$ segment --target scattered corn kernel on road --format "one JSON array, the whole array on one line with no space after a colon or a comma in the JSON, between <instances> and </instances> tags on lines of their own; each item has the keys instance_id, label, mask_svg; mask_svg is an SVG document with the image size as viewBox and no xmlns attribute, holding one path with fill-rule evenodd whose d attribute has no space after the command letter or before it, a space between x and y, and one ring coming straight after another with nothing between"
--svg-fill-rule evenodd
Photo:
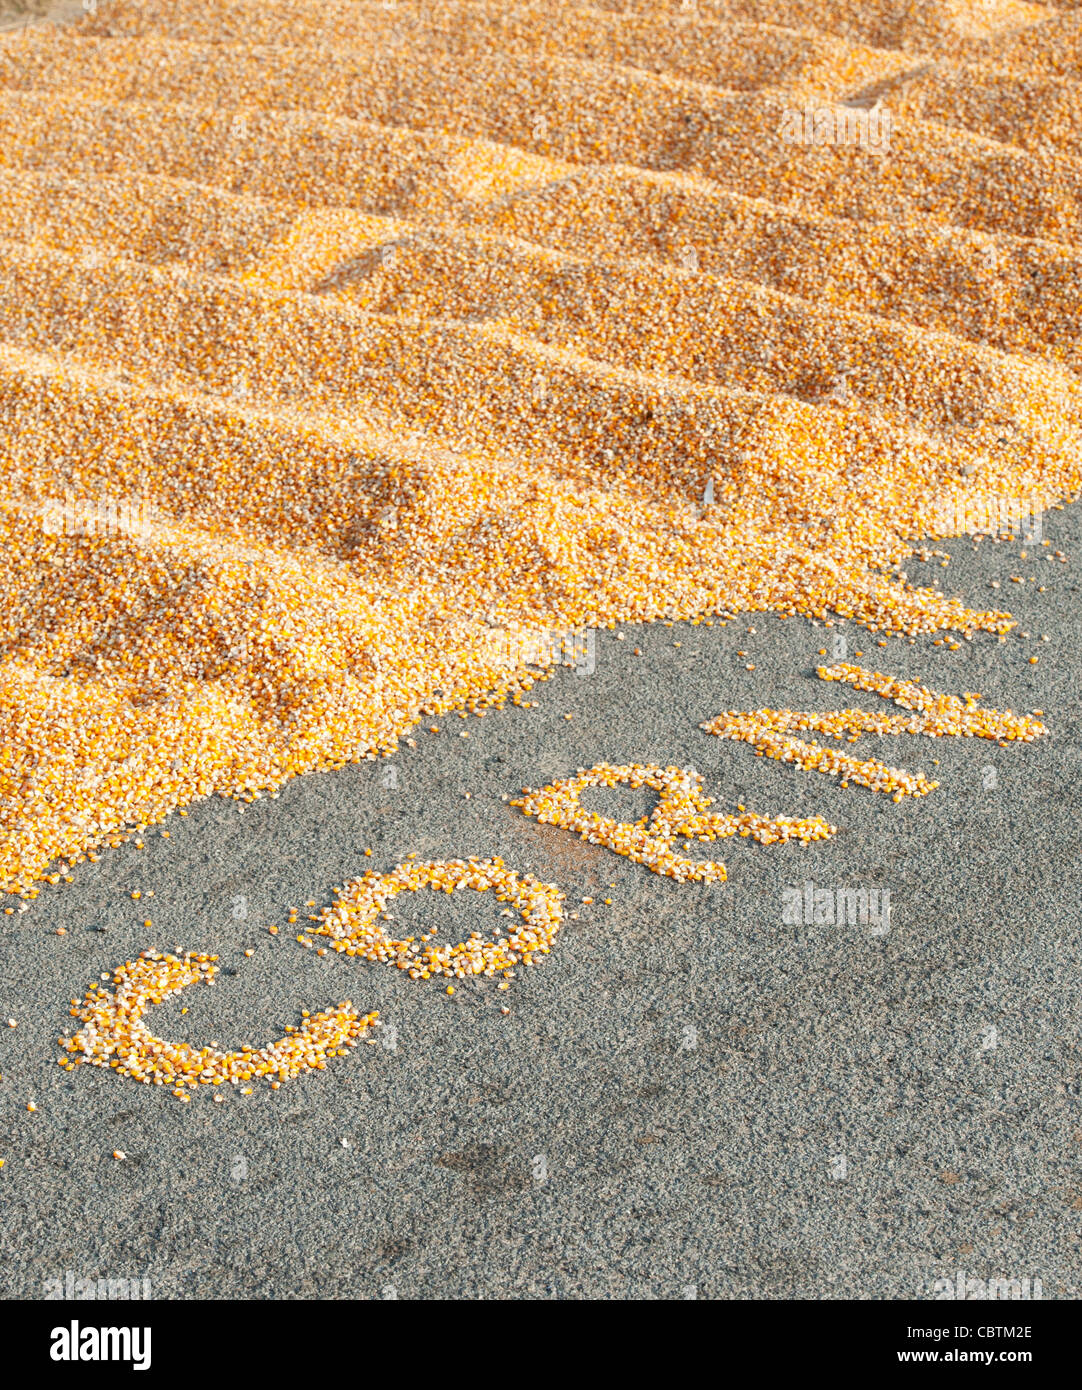
<instances>
[{"instance_id":1,"label":"scattered corn kernel on road","mask_svg":"<svg viewBox=\"0 0 1082 1390\"><path fill-rule=\"evenodd\" d=\"M34 1295L62 1275L149 1278L157 1297L922 1297L944 1273L1040 1278L1047 1297L1079 1296L1078 1068L1082 744L1078 716L1082 284L1082 32L1077 5L891 0L552 3L103 0L74 24L0 33L0 886L0 1253L4 1292ZM597 629L588 662L537 682L536 631ZM988 527L1016 533L1009 544L958 538ZM829 742L841 733L866 741L851 758Z\"/></svg>"},{"instance_id":2,"label":"scattered corn kernel on road","mask_svg":"<svg viewBox=\"0 0 1082 1390\"><path fill-rule=\"evenodd\" d=\"M730 627L628 626L601 636L589 678L564 671L535 691L537 705L478 720L445 719L390 759L291 780L276 801L204 800L170 821L171 835L126 844L41 891L26 913L0 917L0 1019L0 1111L3 1117L0 1244L5 1292L37 1295L58 1270L146 1277L163 1298L326 1296L609 1298L758 1297L918 1297L951 1270L1038 1273L1048 1296L1078 1298L1078 962L1082 948L1082 727L1074 694L1082 634L1073 563L1041 594L1030 584L1017 615L1046 655L1031 668L1026 640L979 637L956 653L926 637L893 645L890 671L937 690L979 691L988 707L1043 711L1049 734L1030 743L862 736L863 743L940 783L934 794L901 802L766 758L699 728L723 707L834 710L851 687L816 679L820 649L842 633L852 653L864 632L762 617ZM346 884L398 866L474 855L561 887L563 920L549 952L504 981L424 979L333 947L317 930ZM217 955L218 974L147 1011L144 1023L163 1045L211 1049L203 1069L247 1044L262 1050L343 1001L380 1019L349 1052L269 1090L268 1075L191 1088L189 1104L107 1067L57 1067L73 1001L143 950ZM677 852L726 862L726 882L679 882L510 805L514 799L603 762L695 768L716 812L819 816L839 830L827 840L765 844L737 835ZM476 928L491 942L511 925L495 893L423 891L389 899L389 936L456 943ZM785 888L890 891L890 928L783 922ZM977 593L1019 565L1018 547L950 543L960 588ZM582 792L582 809L634 824L656 801L648 789ZM1055 544L1073 557L1082 546L1073 508L1049 520Z\"/></svg>"}]
</instances>

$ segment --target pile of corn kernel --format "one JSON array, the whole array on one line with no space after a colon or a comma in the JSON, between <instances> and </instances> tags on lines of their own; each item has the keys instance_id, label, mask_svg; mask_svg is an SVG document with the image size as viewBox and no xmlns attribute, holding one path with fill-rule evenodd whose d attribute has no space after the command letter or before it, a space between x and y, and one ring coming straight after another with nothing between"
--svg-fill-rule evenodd
<instances>
[{"instance_id":1,"label":"pile of corn kernel","mask_svg":"<svg viewBox=\"0 0 1082 1390\"><path fill-rule=\"evenodd\" d=\"M78 24L0 35L0 742L0 886L17 893L212 793L256 797L299 774L389 752L422 717L517 704L544 671L488 640L494 628L596 626L754 611L853 620L888 634L1008 632L1013 620L898 575L917 538L958 534L949 517L1060 505L1082 491L1080 120L1070 81L1082 52L1071 15L1014 0L979 7L883 0L654 0L573 8L548 0L399 0L392 6L309 0L104 0ZM792 107L854 99L873 86L894 115L889 151L787 143L781 125ZM127 502L124 523L97 525L108 497Z\"/></svg>"},{"instance_id":2,"label":"pile of corn kernel","mask_svg":"<svg viewBox=\"0 0 1082 1390\"><path fill-rule=\"evenodd\" d=\"M111 990L98 985L89 988L84 1002L72 1001L71 1014L84 1024L72 1037L58 1040L69 1056L60 1063L70 1069L84 1063L114 1069L144 1084L165 1085L181 1100L188 1100L191 1088L228 1082L235 1087L258 1078L269 1077L272 1089L304 1073L325 1069L328 1059L345 1055L378 1019L378 1013L360 1015L349 1000L333 1009L311 1015L305 1010L301 1026L287 1026L287 1036L270 1046L258 1049L248 1046L225 1054L213 1047L196 1048L187 1043L172 1043L154 1036L143 1020L145 1011L196 982L213 983L217 956L189 952L181 956L148 951L114 971Z\"/></svg>"},{"instance_id":3,"label":"pile of corn kernel","mask_svg":"<svg viewBox=\"0 0 1082 1390\"><path fill-rule=\"evenodd\" d=\"M923 735L933 737L981 737L1005 744L1012 740L1030 741L1047 733L1044 724L1032 715L1021 715L976 705L979 696L969 693L962 699L930 690L916 682L900 680L844 662L817 669L820 679L846 682L918 713L900 716L849 709L821 712L762 709L753 712L727 711L700 726L708 733L753 744L758 754L797 765L802 769L841 777L843 787L851 781L877 792L890 793L894 801L931 792L939 783L871 759L861 760L789 735L791 730L812 730L839 738L848 733L852 742L862 733Z\"/></svg>"},{"instance_id":4,"label":"pile of corn kernel","mask_svg":"<svg viewBox=\"0 0 1082 1390\"><path fill-rule=\"evenodd\" d=\"M697 786L703 781L699 773L674 766L601 764L538 790L523 788L523 796L509 803L539 821L577 832L583 840L609 849L675 881L726 881L726 869L720 861L688 859L672 849L678 837L705 843L737 834L768 844L797 838L805 842L831 837L837 829L818 816L802 819L760 816L752 813L722 814L708 812L713 799L703 796ZM631 824L582 809L579 797L586 788L622 786L637 788L648 787L661 794L651 815Z\"/></svg>"},{"instance_id":5,"label":"pile of corn kernel","mask_svg":"<svg viewBox=\"0 0 1082 1390\"><path fill-rule=\"evenodd\" d=\"M410 861L385 874L372 871L346 885L337 895L335 904L318 915L311 934L329 937L336 952L394 965L414 979L428 979L437 975L459 979L504 973L505 979L512 979L515 964L531 965L534 954L547 954L561 924L563 895L555 885L542 883L529 874L520 877L497 858L482 860ZM509 915L516 909L522 920L495 941L485 941L477 931L455 945L428 945L437 930L434 926L417 938L396 939L388 935L378 920L396 894L425 887L450 894L462 889L495 890L497 900L510 904Z\"/></svg>"}]
</instances>

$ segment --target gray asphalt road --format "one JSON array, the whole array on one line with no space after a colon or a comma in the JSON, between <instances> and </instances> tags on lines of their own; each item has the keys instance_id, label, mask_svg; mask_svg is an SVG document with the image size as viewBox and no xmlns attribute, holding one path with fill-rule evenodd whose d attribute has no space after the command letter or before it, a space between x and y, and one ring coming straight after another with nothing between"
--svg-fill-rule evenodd
<instances>
[{"instance_id":1,"label":"gray asphalt road","mask_svg":"<svg viewBox=\"0 0 1082 1390\"><path fill-rule=\"evenodd\" d=\"M537 688L539 708L444 724L396 757L397 787L374 762L292 782L275 801L200 803L140 851L128 844L41 895L27 914L0 917L0 1013L20 1026L0 1029L0 1265L3 1295L39 1297L53 1278L148 1278L156 1298L927 1298L939 1279L1039 1279L1044 1297L1077 1297L1082 1200L1079 1046L1080 734L1078 714L1079 570L1008 546L956 544L952 568L909 567L953 591L1013 608L1032 640L978 638L955 653L926 639L879 648L852 626L839 629L870 665L1017 709L1043 708L1053 736L1039 744L1003 748L978 740L864 740L857 747L941 779L931 797L902 805L764 760L697 727L720 709L880 703L816 681L812 669L832 634L807 622L758 616L718 629L658 626L601 637L592 676L561 675ZM425 858L496 854L594 903L565 925L551 954L501 994L492 981L445 992L384 967L304 951L284 929L288 905L330 901L333 887L368 865L389 869L413 849ZM232 1045L275 1038L299 1013L348 998L385 1019L381 1040L279 1090L214 1103L207 1087L188 1105L108 1071L55 1066L69 1002L94 979L150 943L221 952L223 978L167 1003L151 1017L162 1035ZM603 760L694 764L721 806L828 816L844 829L835 842L809 847L726 843L727 885L677 885L510 808L501 798ZM806 884L890 890L891 929L784 924L783 889ZM466 893L445 908L447 924L495 924L496 904ZM1079 512L1047 516L1052 546L1079 555ZM641 812L649 802L615 791L607 803ZM419 921L427 902L415 894L398 912Z\"/></svg>"}]
</instances>

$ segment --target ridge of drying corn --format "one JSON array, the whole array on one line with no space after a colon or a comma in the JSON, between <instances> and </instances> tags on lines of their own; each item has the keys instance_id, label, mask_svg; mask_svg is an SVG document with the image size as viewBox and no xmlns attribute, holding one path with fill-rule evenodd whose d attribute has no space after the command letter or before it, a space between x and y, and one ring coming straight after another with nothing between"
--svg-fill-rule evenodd
<instances>
[{"instance_id":1,"label":"ridge of drying corn","mask_svg":"<svg viewBox=\"0 0 1082 1390\"><path fill-rule=\"evenodd\" d=\"M254 797L301 773L387 753L424 716L516 704L552 663L530 663L490 634L765 611L824 620L837 614L888 634L1008 632L1014 620L898 575L917 538L962 534L962 518L1044 509L1082 491L1080 112L1072 66L1081 49L1071 16L1002 0L980 8L867 0L567 5L398 1L393 7L247 0L111 0L76 25L0 36L0 886L19 894L209 793ZM895 115L889 151L791 144L780 135L785 112L809 102L835 105L874 85ZM703 833L784 837L783 819L707 819ZM645 830L633 846L679 877L692 870ZM841 753L769 746L857 779ZM983 714L955 714L975 734Z\"/></svg>"}]
</instances>

